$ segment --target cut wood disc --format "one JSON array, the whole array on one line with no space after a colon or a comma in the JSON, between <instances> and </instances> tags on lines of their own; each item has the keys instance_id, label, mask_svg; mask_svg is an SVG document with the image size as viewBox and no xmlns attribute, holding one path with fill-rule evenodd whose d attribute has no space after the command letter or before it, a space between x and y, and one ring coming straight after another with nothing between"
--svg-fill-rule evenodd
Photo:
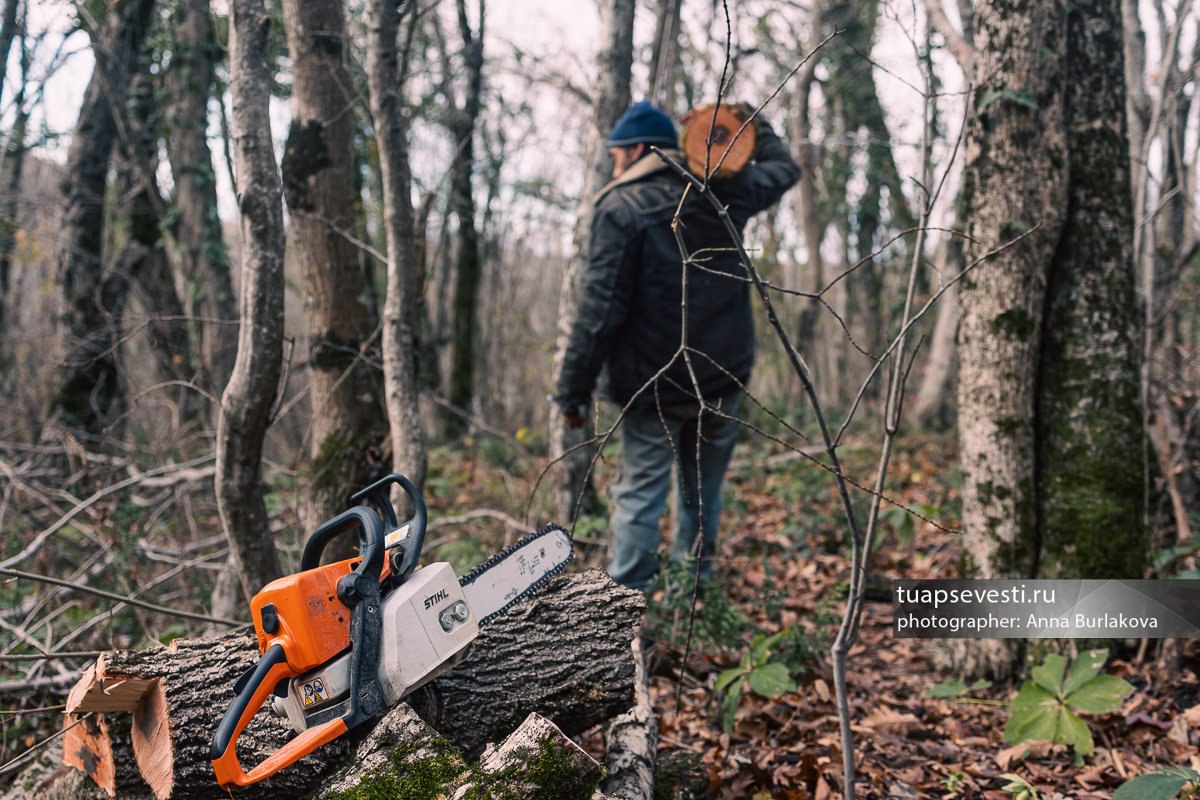
<instances>
[{"instance_id":1,"label":"cut wood disc","mask_svg":"<svg viewBox=\"0 0 1200 800\"><path fill-rule=\"evenodd\" d=\"M703 177L707 166L714 179L722 180L732 177L742 170L750 161L756 145L756 128L749 124L737 134L748 117L741 108L724 104L710 104L692 109L682 119L681 146L686 156L689 169L697 175ZM707 146L711 132L711 147Z\"/></svg>"}]
</instances>

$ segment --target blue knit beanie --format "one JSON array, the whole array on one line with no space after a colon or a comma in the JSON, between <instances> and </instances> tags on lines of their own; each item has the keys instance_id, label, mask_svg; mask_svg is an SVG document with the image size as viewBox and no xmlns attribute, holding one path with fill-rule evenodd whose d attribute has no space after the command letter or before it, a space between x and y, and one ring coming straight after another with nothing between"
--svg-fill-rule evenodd
<instances>
[{"instance_id":1,"label":"blue knit beanie","mask_svg":"<svg viewBox=\"0 0 1200 800\"><path fill-rule=\"evenodd\" d=\"M666 113L652 105L649 101L641 101L631 106L617 122L608 139L607 146L612 147L622 147L635 145L641 143L663 147L678 147L678 137L674 124Z\"/></svg>"}]
</instances>

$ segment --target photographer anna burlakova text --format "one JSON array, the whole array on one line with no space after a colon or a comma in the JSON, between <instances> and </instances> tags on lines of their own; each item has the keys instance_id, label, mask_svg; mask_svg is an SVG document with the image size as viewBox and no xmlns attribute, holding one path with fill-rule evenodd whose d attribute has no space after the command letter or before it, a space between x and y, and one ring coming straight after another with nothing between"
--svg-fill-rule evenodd
<instances>
[{"instance_id":1,"label":"photographer anna burlakova text","mask_svg":"<svg viewBox=\"0 0 1200 800\"><path fill-rule=\"evenodd\" d=\"M1166 638L1200 636L1200 580L893 580L893 633L901 638Z\"/></svg>"}]
</instances>

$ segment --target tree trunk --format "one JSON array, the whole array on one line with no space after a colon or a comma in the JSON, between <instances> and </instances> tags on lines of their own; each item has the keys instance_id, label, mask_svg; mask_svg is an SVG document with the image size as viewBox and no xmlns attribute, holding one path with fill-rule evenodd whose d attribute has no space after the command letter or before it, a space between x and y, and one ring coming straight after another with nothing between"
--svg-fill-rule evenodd
<instances>
[{"instance_id":1,"label":"tree trunk","mask_svg":"<svg viewBox=\"0 0 1200 800\"><path fill-rule=\"evenodd\" d=\"M478 299L481 276L481 256L472 183L474 168L474 137L481 108L484 22L484 7L481 1L478 31L472 32L466 14L465 0L458 0L456 4L466 75L465 99L462 108L452 108L449 127L454 140L455 154L450 166L451 206L458 224L458 244L453 303L453 344L448 392L449 403L461 412L470 413L475 386L476 348L478 336ZM454 439L467 431L467 421L463 415L452 411L446 415L446 435ZM453 97L447 96L447 103L453 106Z\"/></svg>"},{"instance_id":2,"label":"tree trunk","mask_svg":"<svg viewBox=\"0 0 1200 800\"><path fill-rule=\"evenodd\" d=\"M114 350L115 332L106 309L97 303L97 295L104 277L103 260L104 200L110 162L118 131L113 109L124 109L128 90L153 14L154 0L120 0L109 7L102 30L96 34L94 51L98 60L85 94L68 153L63 186L63 212L55 257L63 304L59 321L66 338L63 363L50 404L64 425L97 438L109 420L120 395Z\"/></svg>"},{"instance_id":3,"label":"tree trunk","mask_svg":"<svg viewBox=\"0 0 1200 800\"><path fill-rule=\"evenodd\" d=\"M7 71L7 64L12 45L18 30L18 20L17 22L19 0L4 0L3 9L0 13L0 99L2 99L2 92Z\"/></svg>"},{"instance_id":4,"label":"tree trunk","mask_svg":"<svg viewBox=\"0 0 1200 800\"><path fill-rule=\"evenodd\" d=\"M571 253L566 265L558 303L558 332L554 362L555 375L560 371L577 311L578 296L588 256L591 222L594 209L593 198L609 179L612 167L605 143L609 132L630 103L630 74L633 58L634 0L616 0L601 5L601 47L597 57L596 91L585 154L586 169L577 210ZM559 461L555 483L555 506L559 520L574 520L578 514L590 514L597 504L591 482L586 479L591 453L589 448L578 446L594 434L590 421L581 428L569 428L559 408L552 404L550 410L550 458Z\"/></svg>"},{"instance_id":5,"label":"tree trunk","mask_svg":"<svg viewBox=\"0 0 1200 800\"><path fill-rule=\"evenodd\" d=\"M1121 0L1089 0L1068 5L1067 26L1066 123L1069 140L1070 187L1065 230L1050 268L1040 366L1037 440L1039 444L1038 532L1041 546L1038 576L1080 578L1141 578L1148 558L1148 539L1144 515L1144 423L1139 397L1138 320L1132 247L1133 226L1122 48Z\"/></svg>"},{"instance_id":6,"label":"tree trunk","mask_svg":"<svg viewBox=\"0 0 1200 800\"><path fill-rule=\"evenodd\" d=\"M676 107L676 80L679 63L682 0L657 0L656 23L648 74L650 82L648 97L669 115L673 117Z\"/></svg>"},{"instance_id":7,"label":"tree trunk","mask_svg":"<svg viewBox=\"0 0 1200 800\"><path fill-rule=\"evenodd\" d=\"M955 283L948 288L938 301L937 316L926 359L925 368L910 415L910 420L918 425L933 424L940 429L952 425L952 397L957 364L957 355L955 342L959 319L959 284ZM947 234L940 243L936 259L943 280L950 280L964 269L962 239L955 234Z\"/></svg>"},{"instance_id":8,"label":"tree trunk","mask_svg":"<svg viewBox=\"0 0 1200 800\"><path fill-rule=\"evenodd\" d=\"M1034 544L1036 498L1034 421L1047 272L1061 231L1068 194L1067 149L1062 96L1065 50L1061 21L1064 12L1060 3L1031 3L1026 0L986 0L977 7L976 74L988 80L974 95L973 119L968 131L965 200L968 221L968 264L1038 224L1038 230L975 269L962 280L959 337L960 368L958 398L961 459L963 470L963 526L966 530L967 574L972 577L1032 576L1036 563Z\"/></svg>"},{"instance_id":9,"label":"tree trunk","mask_svg":"<svg viewBox=\"0 0 1200 800\"><path fill-rule=\"evenodd\" d=\"M182 0L175 11L173 53L166 75L165 115L170 139L168 151L174 180L175 238L179 243L178 254L180 273L185 286L184 312L190 319L190 339L196 344L205 375L201 384L218 396L226 386L236 353L236 327L227 323L236 319L237 311L228 256L218 215L215 173L207 138L208 102L213 79L213 44L208 0Z\"/></svg>"},{"instance_id":10,"label":"tree trunk","mask_svg":"<svg viewBox=\"0 0 1200 800\"><path fill-rule=\"evenodd\" d=\"M270 799L320 797L332 788L379 777L370 766L375 755L412 752L414 741L430 737L425 724L435 729L454 748L473 758L488 741L501 741L535 710L569 735L578 734L628 708L632 701L635 670L630 643L636 635L644 605L641 594L618 586L600 571L591 572L556 578L535 599L516 607L485 629L463 663L408 699L424 722L420 724L400 705L378 725L335 741L249 790L239 790L237 797ZM73 690L67 703L72 713L103 712L109 734L85 761L97 772L109 757L125 776L132 762L159 798L190 800L228 797L216 784L208 754L212 735L231 698L227 688L259 657L253 636L235 633L217 640L179 640L169 646L146 651L118 651L104 654ZM256 764L295 734L279 717L263 710L237 741L243 765ZM114 721L138 708L129 737ZM368 753L350 742L363 734L376 743Z\"/></svg>"},{"instance_id":11,"label":"tree trunk","mask_svg":"<svg viewBox=\"0 0 1200 800\"><path fill-rule=\"evenodd\" d=\"M21 78L14 104L16 116L7 143L4 163L8 170L6 191L0 213L0 337L5 336L7 323L7 310L9 303L12 257L15 249L23 171L27 148L26 139L28 132L29 110L26 106L30 52L22 33L21 54ZM3 357L4 346L0 346L0 357Z\"/></svg>"},{"instance_id":12,"label":"tree trunk","mask_svg":"<svg viewBox=\"0 0 1200 800\"><path fill-rule=\"evenodd\" d=\"M405 52L405 67L401 70L397 50L400 10L394 0L368 0L367 79L381 175L387 250L387 284L382 333L386 408L391 432L393 468L409 477L417 487L422 487L426 468L425 440L420 420L417 351L420 319L418 299L422 286L414 226L407 138L408 133L403 104L408 52L416 20L414 15Z\"/></svg>"},{"instance_id":13,"label":"tree trunk","mask_svg":"<svg viewBox=\"0 0 1200 800\"><path fill-rule=\"evenodd\" d=\"M333 0L283 0L284 22L293 68L292 119L282 164L284 193L292 221L292 243L303 274L305 315L309 339L312 477L305 508L306 527L310 530L345 509L351 494L369 484L383 471L379 446L387 437L382 376L362 355L376 327L377 313L369 304L363 266L356 247L348 237L355 230L354 151L354 85L345 61L345 23L341 4Z\"/></svg>"},{"instance_id":14,"label":"tree trunk","mask_svg":"<svg viewBox=\"0 0 1200 800\"><path fill-rule=\"evenodd\" d=\"M1148 543L1143 518L1143 429L1139 407L1128 151L1127 147L1120 0L1093 0L1080 6L993 0L978 7L976 73L989 81L974 94L974 119L968 133L966 200L969 227L968 264L986 255L991 249L1028 231L1028 237L976 267L962 283L960 341L959 420L968 575L975 577L1140 577Z\"/></svg>"},{"instance_id":15,"label":"tree trunk","mask_svg":"<svg viewBox=\"0 0 1200 800\"><path fill-rule=\"evenodd\" d=\"M262 0L232 0L230 8L230 59L233 135L237 168L237 188L241 235L241 261L240 324L237 355L230 381L223 395L217 433L215 490L221 519L245 594L250 597L268 582L282 574L269 523L262 484L261 461L264 435L269 424L281 373L284 281L283 272L284 240L280 181L276 170L269 115L268 39L270 22Z\"/></svg>"}]
</instances>

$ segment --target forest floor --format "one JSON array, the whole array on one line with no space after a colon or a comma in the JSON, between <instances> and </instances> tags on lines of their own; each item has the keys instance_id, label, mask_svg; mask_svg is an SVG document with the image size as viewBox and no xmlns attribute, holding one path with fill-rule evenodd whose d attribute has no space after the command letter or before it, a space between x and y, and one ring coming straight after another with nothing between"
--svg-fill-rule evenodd
<instances>
[{"instance_id":1,"label":"forest floor","mask_svg":"<svg viewBox=\"0 0 1200 800\"><path fill-rule=\"evenodd\" d=\"M831 475L805 459L787 459L741 445L728 475L717 575L693 609L685 574L669 570L663 588L650 595L644 634L650 651L651 695L660 726L659 799L713 798L745 800L842 797L842 762L828 651L840 619L848 571L845 528ZM927 691L962 677L935 665L936 642L895 638L891 625L890 579L955 577L958 557L959 474L953 442L943 436L906 436L896 450L885 494L938 524L934 525L885 504L860 638L849 654L850 693L860 796L874 798L1020 798L1108 798L1123 781L1159 766L1176 765L1200 769L1200 642L1175 642L1173 659L1160 658L1158 642L1115 642L1105 670L1128 680L1137 690L1115 714L1086 718L1095 740L1095 752L1078 760L1066 745L1009 746L1001 738L1018 685L1014 680L963 688L957 697L928 697ZM520 532L498 518L452 518L488 508L521 519L544 462L521 430L513 440L484 437L432 452L426 490L431 522L425 560L450 560L460 571L481 561ZM0 695L0 763L58 729L58 690ZM738 698L713 690L722 671L737 667L756 645L771 648L769 660L786 666L784 691L773 698L755 693L768 684L749 682ZM83 646L101 648L136 645L139 631L158 640L197 632L174 623L160 629L114 609ZM603 511L574 525L580 565L603 566L607 558L607 518ZM296 483L284 481L270 503L277 525L295 529ZM876 453L850 442L844 452L845 470L861 482L873 475ZM188 582L157 599L203 610L204 589ZM538 526L548 520L548 488L543 482L528 516ZM612 475L616 446L610 446L596 469L601 496ZM1013 795L1006 773L1020 776L1039 794ZM1071 642L1050 642L1028 653L1033 664L1056 644L1071 656ZM181 537L217 523L201 510L189 533L170 529ZM603 752L602 732L594 731L582 743L599 756ZM71 613L101 617L102 608L72 603ZM0 664L0 671L20 680L24 662ZM856 491L857 510L865 512L870 496ZM19 585L4 583L5 592L16 593Z\"/></svg>"},{"instance_id":2,"label":"forest floor","mask_svg":"<svg viewBox=\"0 0 1200 800\"><path fill-rule=\"evenodd\" d=\"M739 448L726 485L719 561L693 617L686 576L672 571L649 599L645 636L650 644L651 696L660 724L660 798L754 800L842 797L842 757L828 652L840 620L849 566L843 517L831 475L807 460L775 457ZM1109 798L1125 780L1168 765L1200 769L1200 642L1175 642L1174 671L1164 667L1157 642L1113 642L1105 671L1125 679L1137 689L1116 714L1086 717L1095 741L1095 752L1078 759L1068 746L1036 742L1011 746L1002 740L1010 700L1021 684L1015 680L978 684L955 697L926 697L932 688L960 678L934 641L896 638L892 633L891 579L957 577L960 474L953 441L943 436L908 436L896 450L884 494L937 523L932 525L885 503L860 637L849 656L849 683L860 797L1052 800L1056 798ZM537 470L517 470L498 444L484 449L485 458L467 459L432 476L433 508L460 509L527 495ZM787 665L797 687L773 698L746 689L733 707L713 688L723 670L737 667L755 640L788 630L772 658ZM602 515L580 519L575 528L580 561L589 566L605 565L607 520ZM850 445L844 453L844 469L862 482L870 482L878 451ZM1072 641L1031 643L1026 662L1036 665L1049 651L1074 656ZM602 495L616 449L596 468ZM1037 795L1013 793L1009 775L1019 776ZM599 730L583 742L599 757L604 749ZM458 538L441 557L457 557L471 539ZM863 520L870 497L859 491L853 499Z\"/></svg>"}]
</instances>

